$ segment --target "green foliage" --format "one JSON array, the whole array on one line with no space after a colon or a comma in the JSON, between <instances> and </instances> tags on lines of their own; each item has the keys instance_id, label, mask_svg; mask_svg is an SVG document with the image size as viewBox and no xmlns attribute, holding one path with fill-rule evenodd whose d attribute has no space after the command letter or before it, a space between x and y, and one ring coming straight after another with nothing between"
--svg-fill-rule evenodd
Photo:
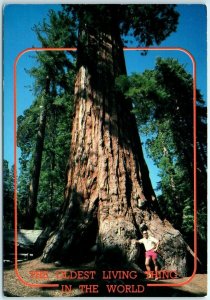
<instances>
[{"instance_id":1,"label":"green foliage","mask_svg":"<svg viewBox=\"0 0 210 300\"><path fill-rule=\"evenodd\" d=\"M74 20L73 19L68 17L65 13L60 11L56 13L55 11L51 10L50 9L48 16L49 16L49 20L50 21L46 22L45 18L42 23L37 25L35 25L33 29L38 39L42 44L43 47L64 48L70 47L74 47L76 46L77 32L77 27ZM58 59L57 64L62 63ZM70 62L67 63L70 64Z\"/></svg>"},{"instance_id":2,"label":"green foliage","mask_svg":"<svg viewBox=\"0 0 210 300\"><path fill-rule=\"evenodd\" d=\"M45 144L43 153L39 187L37 213L40 219L53 207L61 206L60 204L63 200L63 196L65 184L65 170L69 154L71 125L73 104L73 96L66 92L56 96L55 103L52 99L52 103L48 110L48 116L45 133ZM38 123L36 122L30 123L32 116L36 110L34 110L34 106L39 107L39 102L35 101L30 108L25 111L24 115L19 118L18 127L18 145L21 149L21 155L20 159L21 171L19 178L18 188L19 195L18 195L20 211L24 214L27 206L29 188L33 159L33 153ZM27 131L27 135L23 134ZM72 78L72 85L73 83L73 76Z\"/></svg>"},{"instance_id":3,"label":"green foliage","mask_svg":"<svg viewBox=\"0 0 210 300\"><path fill-rule=\"evenodd\" d=\"M179 15L175 10L175 5L128 5L125 11L125 15L124 22L121 23L121 26L123 34L126 35L129 33L134 36L139 46L150 46L154 44L158 45L169 36L172 32L176 31Z\"/></svg>"},{"instance_id":4,"label":"green foliage","mask_svg":"<svg viewBox=\"0 0 210 300\"><path fill-rule=\"evenodd\" d=\"M194 147L193 140L193 80L191 75L186 72L184 66L180 65L178 61L174 59L164 59L158 58L157 62L154 70L147 70L142 74L134 74L130 77L122 76L117 79L116 84L117 88L122 90L128 100L133 102L133 109L141 131L146 137L146 147L148 154L160 170L159 176L161 180L157 188L163 193L159 198L159 204L166 217L172 222L175 227L179 229L188 237L193 231L194 214L193 175L193 151ZM206 165L206 155L207 151L206 146L206 108L199 90L197 90L197 147L198 151L197 158L197 185L199 201L198 204L198 220L199 224L198 229L199 235L204 241L206 238L206 224L207 208L206 199L207 195Z\"/></svg>"},{"instance_id":5,"label":"green foliage","mask_svg":"<svg viewBox=\"0 0 210 300\"><path fill-rule=\"evenodd\" d=\"M29 194L29 188L31 175L34 162L33 158L35 154L37 135L39 127L39 120L41 116L41 111L45 110L46 118L46 124L42 157L41 172L39 182L39 190L37 200L37 216L35 228L42 226L44 216L54 207L60 206L60 204L63 200L63 196L65 184L65 170L69 154L71 125L73 105L73 94L75 70L75 65L68 52L56 51L37 52L36 59L37 65L27 72L34 78L34 83L33 90L35 95L35 99L31 106L18 118L18 133L17 131L18 145L21 150L20 164L21 168L18 185L18 204L23 220L27 210ZM39 39L43 44L44 47L65 47L63 38L67 39L71 38L69 31L70 21L65 23L66 18L60 19L61 14L57 15L52 11L50 11L50 25L44 21L42 25L36 26L34 29Z\"/></svg>"},{"instance_id":6,"label":"green foliage","mask_svg":"<svg viewBox=\"0 0 210 300\"><path fill-rule=\"evenodd\" d=\"M105 4L95 5L68 5L63 5L63 10L66 15L70 17L71 20L75 21L75 26L81 29L88 29L93 28L98 31L109 32L119 28L121 34L124 38L124 45L127 44L129 36L141 46L150 46L154 44L158 45L169 36L172 32L176 31L179 15L175 9L175 5L109 5Z\"/></svg>"}]
</instances>

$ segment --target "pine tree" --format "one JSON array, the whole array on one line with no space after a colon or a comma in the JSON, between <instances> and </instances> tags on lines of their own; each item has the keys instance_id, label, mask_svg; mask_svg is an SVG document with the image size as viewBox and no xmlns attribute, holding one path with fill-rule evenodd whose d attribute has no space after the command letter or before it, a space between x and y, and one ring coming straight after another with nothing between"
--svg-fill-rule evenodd
<instances>
[{"instance_id":1,"label":"pine tree","mask_svg":"<svg viewBox=\"0 0 210 300\"><path fill-rule=\"evenodd\" d=\"M127 99L132 99L134 108L133 111L137 118L140 132L145 135L147 152L159 169L160 182L157 187L161 193L158 197L158 202L163 214L173 225L177 229L181 231L187 243L193 248L194 246L194 198L193 179L194 167L192 163L188 164L189 157L193 158L193 118L192 114L193 96L193 81L192 76L185 71L185 66L181 65L176 59L157 59L155 70L148 70L141 74L134 74L129 77L125 76L118 78L118 87L124 91ZM207 123L205 102L199 90L196 90L197 109L197 133L196 137L197 145L197 181L196 185L197 191L197 216L198 224L197 228L198 248L197 254L203 263L198 265L200 272L205 270L207 261L206 252L207 228L207 184L206 161Z\"/></svg>"},{"instance_id":2,"label":"pine tree","mask_svg":"<svg viewBox=\"0 0 210 300\"><path fill-rule=\"evenodd\" d=\"M71 123L70 119L65 125L64 123L66 119L64 112L68 114L68 118L70 118L72 102L72 85L74 64L69 59L69 54L65 52L36 52L37 65L27 72L34 77L35 81L33 89L37 98L35 102L29 110L25 112L25 116L18 117L18 144L22 151L22 171L30 173L31 182L22 182L28 192L20 194L20 206L25 206L23 211L24 227L32 229L35 224L35 220L38 215L43 219L43 211L48 211L55 206L57 195L54 195L56 187L61 194L61 180L55 178L56 173L60 174L59 168L56 170L58 164L55 151L51 150L56 145L59 138L59 130L65 130L69 133L61 134L64 136L59 141L66 143L70 142L70 134L69 132ZM71 37L66 29L69 24L68 20L58 18L54 12L50 11L49 16L51 27L49 28L45 21L38 26L34 26L34 30L43 47L50 47L50 43L54 43L54 47L61 47L67 38ZM57 157L65 157L66 145L58 149ZM40 177L44 179L41 184L45 187L45 194L40 187ZM59 115L64 116L64 120L60 122L57 120ZM40 34L44 29L47 33L44 37ZM54 128L54 123L58 123L59 128ZM40 174L43 168L47 168L48 172L44 171ZM64 183L64 174L61 177ZM34 119L39 119L38 124ZM65 167L62 162L61 167ZM57 205L60 202L58 198ZM31 127L27 127L30 123ZM64 137L68 137L66 141Z\"/></svg>"},{"instance_id":3,"label":"pine tree","mask_svg":"<svg viewBox=\"0 0 210 300\"><path fill-rule=\"evenodd\" d=\"M122 77L118 79L118 85L124 92L127 98L132 99L134 106L133 110L137 117L141 132L144 132L147 137L146 143L148 152L151 157L160 170L160 175L161 179L159 186L162 192L159 203L166 216L173 224L176 228L180 229L186 237L193 233L194 216L193 173L194 173L193 164L193 79L191 75L186 72L184 67L176 59L158 59L154 70L148 70L141 74L134 74L130 77ZM198 129L197 136L197 173L198 177L197 184L197 188L199 197L198 210L198 216L203 216L199 220L198 232L201 238L206 240L205 226L206 197L207 184L206 173L206 108L199 90L197 90L197 125Z\"/></svg>"}]
</instances>

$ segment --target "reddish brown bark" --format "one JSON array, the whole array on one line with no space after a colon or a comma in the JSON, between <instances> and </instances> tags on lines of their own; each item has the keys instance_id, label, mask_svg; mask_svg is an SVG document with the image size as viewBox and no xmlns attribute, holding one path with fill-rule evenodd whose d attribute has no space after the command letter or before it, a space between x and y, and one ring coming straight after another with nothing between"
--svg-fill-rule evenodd
<instances>
[{"instance_id":1,"label":"reddish brown bark","mask_svg":"<svg viewBox=\"0 0 210 300\"><path fill-rule=\"evenodd\" d=\"M89 34L86 43L78 51L78 71L75 84L75 112L72 131L71 152L69 160L65 198L59 225L48 241L43 253L42 260L46 262L61 258L76 258L81 259L93 245L97 243L97 251L98 260L119 264L132 263L137 263L139 255L138 247L131 239L141 238L141 229L146 226L153 235L160 239L163 251L167 269L176 269L180 275L184 275L186 271L186 254L184 242L180 233L167 222L160 219L156 198L149 177L149 173L143 155L135 118L131 111L132 107L115 88L115 80L118 75L126 72L123 59L123 51L118 32L113 31L109 34L93 32Z\"/></svg>"}]
</instances>

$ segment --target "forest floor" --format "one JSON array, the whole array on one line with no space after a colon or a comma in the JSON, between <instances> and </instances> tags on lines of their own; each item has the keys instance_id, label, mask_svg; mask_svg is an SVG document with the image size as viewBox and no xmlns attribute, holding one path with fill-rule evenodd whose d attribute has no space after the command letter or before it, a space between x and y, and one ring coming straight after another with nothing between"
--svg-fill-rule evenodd
<instances>
[{"instance_id":1,"label":"forest floor","mask_svg":"<svg viewBox=\"0 0 210 300\"><path fill-rule=\"evenodd\" d=\"M56 267L53 263L43 264L39 259L40 258L24 262L18 264L19 279L15 273L14 266L8 266L4 268L4 295L11 297L37 297L41 296L46 297L57 297L62 296L66 297L79 296L99 296L125 296L162 297L186 297L199 297L207 295L207 274L196 274L190 282L179 286L178 284L186 282L190 277L175 279L162 279L158 281L141 279L129 280L114 280L102 279L94 269L94 265L90 264L82 265L78 267ZM108 292L107 285L117 285L118 293ZM57 287L46 287L41 286L35 287L30 285L33 284L57 284ZM173 286L158 286L163 284L173 284ZM72 279L68 278L71 270ZM148 286L149 283L155 286Z\"/></svg>"}]
</instances>

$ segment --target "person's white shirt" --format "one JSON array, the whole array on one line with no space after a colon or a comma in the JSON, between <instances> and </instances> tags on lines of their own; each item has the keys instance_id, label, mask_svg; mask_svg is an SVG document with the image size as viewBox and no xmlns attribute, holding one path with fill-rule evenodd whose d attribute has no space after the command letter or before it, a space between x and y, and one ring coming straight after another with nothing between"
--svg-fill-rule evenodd
<instances>
[{"instance_id":1,"label":"person's white shirt","mask_svg":"<svg viewBox=\"0 0 210 300\"><path fill-rule=\"evenodd\" d=\"M148 238L143 238L138 241L140 243L144 244L145 250L148 251L154 249L156 245L158 242L159 241L155 238L151 236L148 236Z\"/></svg>"}]
</instances>

